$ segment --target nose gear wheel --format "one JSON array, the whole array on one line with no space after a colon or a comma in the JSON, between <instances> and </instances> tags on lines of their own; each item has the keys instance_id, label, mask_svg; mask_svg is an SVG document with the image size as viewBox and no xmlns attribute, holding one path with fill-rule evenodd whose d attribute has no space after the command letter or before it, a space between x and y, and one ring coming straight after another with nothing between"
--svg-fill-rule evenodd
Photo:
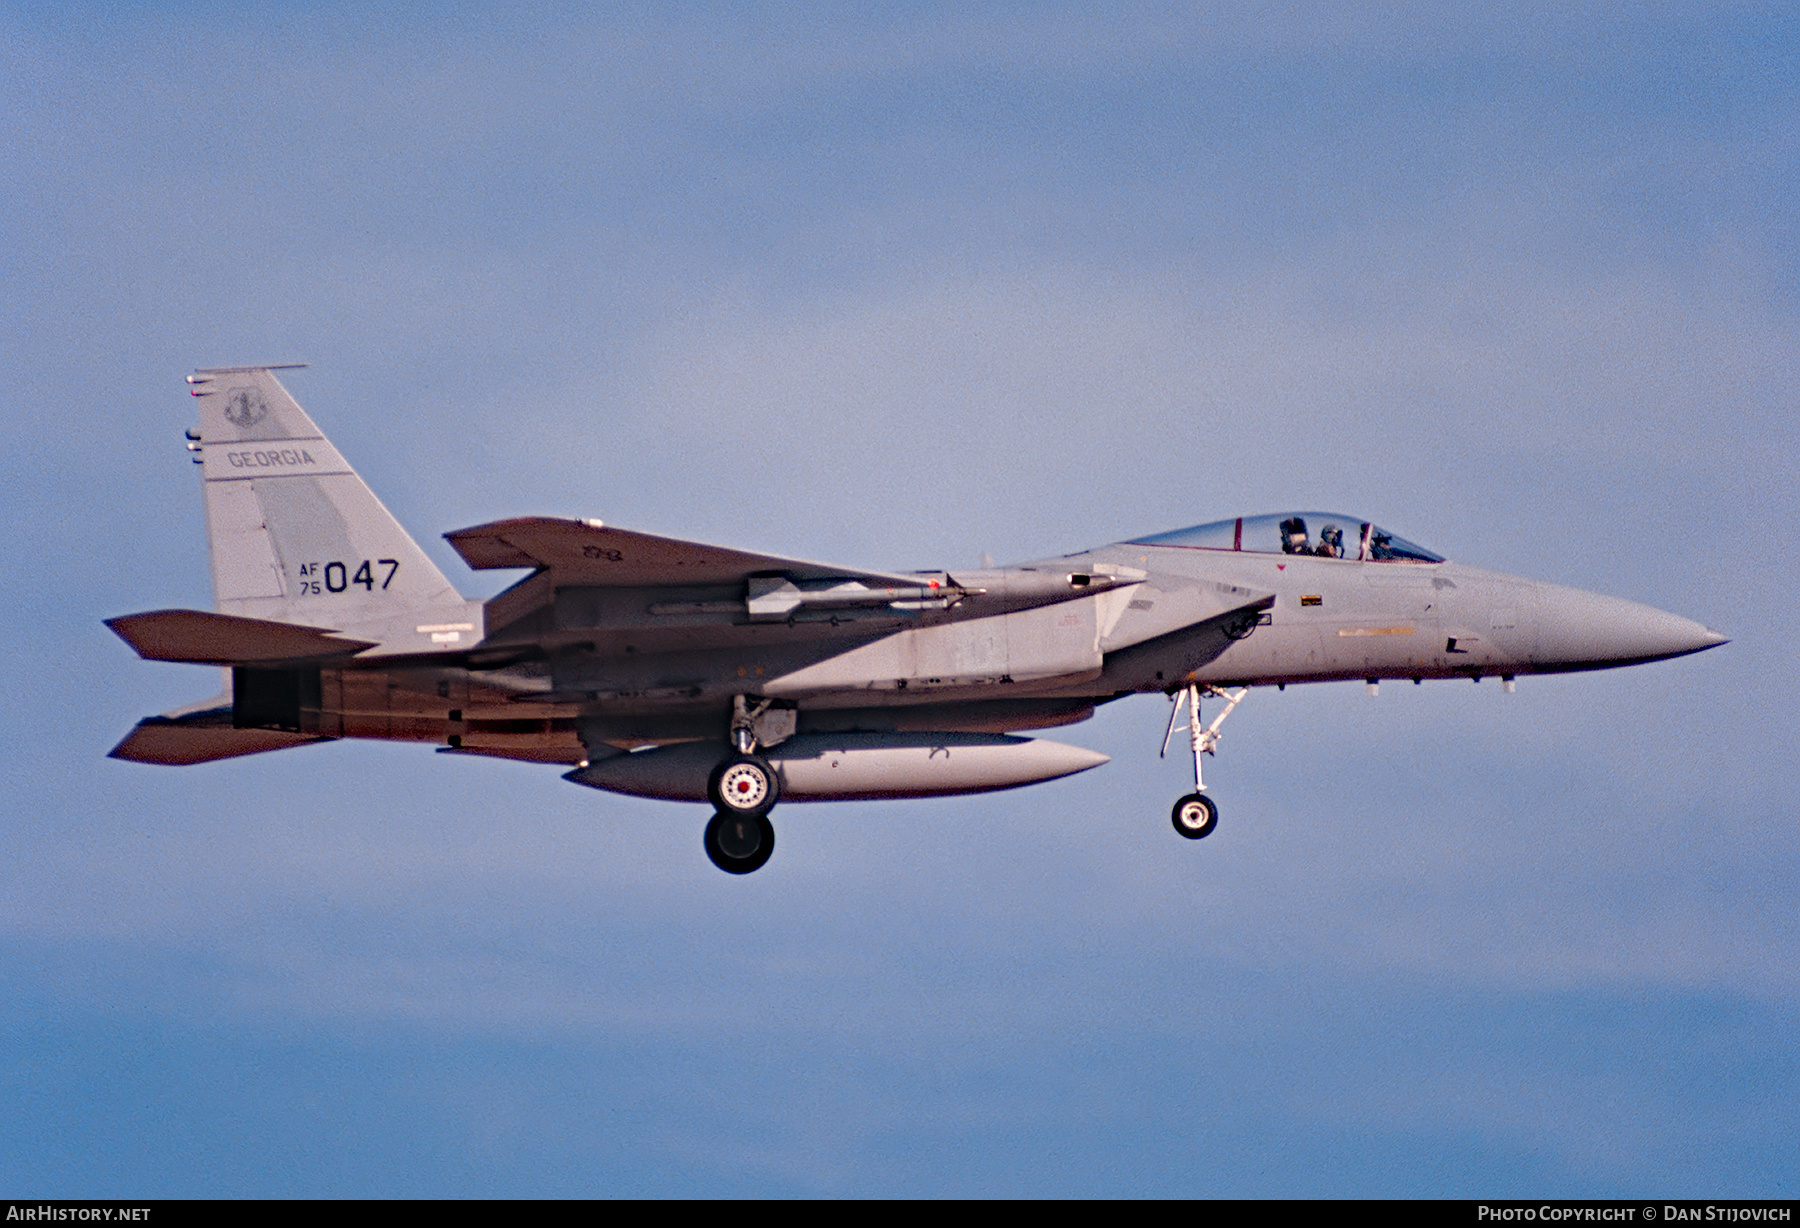
<instances>
[{"instance_id":1,"label":"nose gear wheel","mask_svg":"<svg viewBox=\"0 0 1800 1228\"><path fill-rule=\"evenodd\" d=\"M1193 793L1180 798L1174 805L1171 817L1174 828L1179 835L1191 840L1201 839L1211 834L1218 822L1218 808L1205 794Z\"/></svg>"}]
</instances>

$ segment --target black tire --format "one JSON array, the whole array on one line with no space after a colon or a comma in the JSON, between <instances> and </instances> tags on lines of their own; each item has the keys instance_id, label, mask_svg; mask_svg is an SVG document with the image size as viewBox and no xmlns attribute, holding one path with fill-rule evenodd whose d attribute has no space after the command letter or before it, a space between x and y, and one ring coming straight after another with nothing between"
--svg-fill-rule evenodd
<instances>
[{"instance_id":1,"label":"black tire","mask_svg":"<svg viewBox=\"0 0 1800 1228\"><path fill-rule=\"evenodd\" d=\"M775 833L772 823L765 815L741 815L721 812L715 814L705 829L704 844L709 859L721 870L736 875L749 874L765 865L774 851Z\"/></svg>"},{"instance_id":2,"label":"black tire","mask_svg":"<svg viewBox=\"0 0 1800 1228\"><path fill-rule=\"evenodd\" d=\"M775 770L767 760L754 755L735 755L721 762L713 771L708 782L708 798L721 813L749 816L767 815L779 799L779 783Z\"/></svg>"},{"instance_id":3,"label":"black tire","mask_svg":"<svg viewBox=\"0 0 1800 1228\"><path fill-rule=\"evenodd\" d=\"M1185 838L1192 840L1202 839L1212 833L1218 823L1218 808L1207 795L1195 792L1182 797L1175 804L1171 813L1172 824L1176 832Z\"/></svg>"}]
</instances>

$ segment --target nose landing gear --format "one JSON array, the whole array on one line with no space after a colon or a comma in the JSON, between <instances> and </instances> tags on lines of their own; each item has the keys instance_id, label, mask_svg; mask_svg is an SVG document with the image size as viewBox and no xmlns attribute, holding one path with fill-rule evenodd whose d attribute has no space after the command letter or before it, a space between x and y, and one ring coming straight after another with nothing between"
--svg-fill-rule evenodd
<instances>
[{"instance_id":1,"label":"nose landing gear","mask_svg":"<svg viewBox=\"0 0 1800 1228\"><path fill-rule=\"evenodd\" d=\"M1218 808L1206 795L1196 792L1184 796L1175 803L1171 816L1173 825L1177 833L1185 838L1198 840L1212 833L1218 822Z\"/></svg>"},{"instance_id":2,"label":"nose landing gear","mask_svg":"<svg viewBox=\"0 0 1800 1228\"><path fill-rule=\"evenodd\" d=\"M1184 701L1188 709L1188 726L1194 766L1195 791L1178 799L1171 813L1172 825L1178 834L1190 840L1202 839L1212 833L1218 823L1218 807L1205 793L1201 755L1214 755L1223 722L1248 694L1249 687L1242 687L1234 694L1209 685L1190 684L1172 695L1173 705L1160 757L1165 757ZM1203 693L1226 700L1226 706L1208 726L1201 723L1201 698Z\"/></svg>"}]
</instances>

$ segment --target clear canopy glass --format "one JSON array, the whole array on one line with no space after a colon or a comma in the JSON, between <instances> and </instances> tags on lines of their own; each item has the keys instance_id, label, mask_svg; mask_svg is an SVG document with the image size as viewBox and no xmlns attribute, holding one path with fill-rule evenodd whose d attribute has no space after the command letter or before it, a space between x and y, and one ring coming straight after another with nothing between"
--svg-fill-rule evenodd
<instances>
[{"instance_id":1,"label":"clear canopy glass","mask_svg":"<svg viewBox=\"0 0 1800 1228\"><path fill-rule=\"evenodd\" d=\"M1360 517L1311 511L1272 514L1225 520L1136 539L1130 544L1135 544L1271 554L1288 554L1372 562L1443 563L1443 557L1397 536Z\"/></svg>"}]
</instances>

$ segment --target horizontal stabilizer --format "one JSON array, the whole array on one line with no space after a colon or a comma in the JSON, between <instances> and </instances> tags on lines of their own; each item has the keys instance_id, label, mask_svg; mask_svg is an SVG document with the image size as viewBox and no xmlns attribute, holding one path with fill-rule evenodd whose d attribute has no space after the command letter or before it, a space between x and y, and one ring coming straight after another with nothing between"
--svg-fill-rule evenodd
<instances>
[{"instance_id":1,"label":"horizontal stabilizer","mask_svg":"<svg viewBox=\"0 0 1800 1228\"><path fill-rule=\"evenodd\" d=\"M329 739L303 733L264 729L234 729L230 696L223 695L205 705L196 705L180 714L145 718L109 753L112 758L150 764L183 766L265 752Z\"/></svg>"},{"instance_id":2,"label":"horizontal stabilizer","mask_svg":"<svg viewBox=\"0 0 1800 1228\"><path fill-rule=\"evenodd\" d=\"M919 574L875 572L742 551L603 526L597 522L543 517L523 517L479 525L444 535L472 569L548 568L556 571L559 584L626 587L734 584L758 573L781 573L796 579L859 579L884 585L919 586Z\"/></svg>"},{"instance_id":3,"label":"horizontal stabilizer","mask_svg":"<svg viewBox=\"0 0 1800 1228\"><path fill-rule=\"evenodd\" d=\"M223 614L186 610L161 610L105 619L106 625L128 643L144 660L225 665L258 662L346 657L374 646L373 642L338 638L330 630Z\"/></svg>"}]
</instances>

